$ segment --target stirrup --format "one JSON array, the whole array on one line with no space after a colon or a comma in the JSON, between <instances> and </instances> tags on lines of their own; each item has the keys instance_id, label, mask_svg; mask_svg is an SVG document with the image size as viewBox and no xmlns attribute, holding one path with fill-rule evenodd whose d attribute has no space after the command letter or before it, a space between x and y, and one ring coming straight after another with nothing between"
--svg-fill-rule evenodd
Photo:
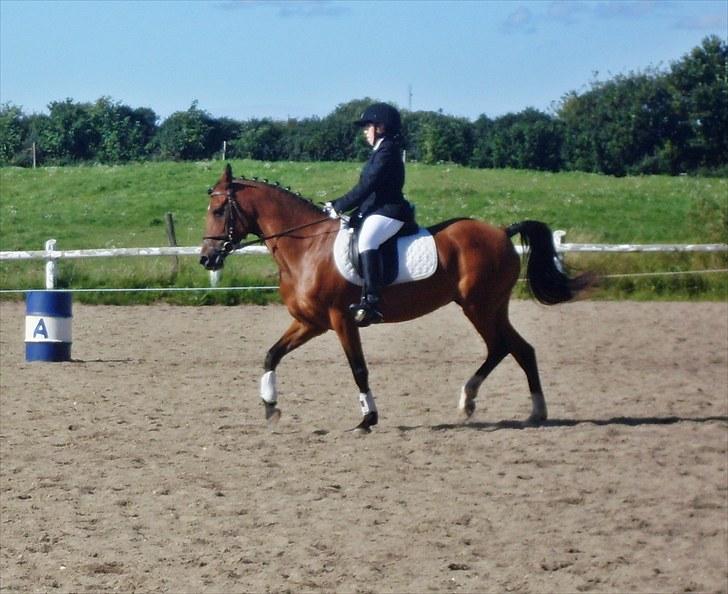
<instances>
[{"instance_id":1,"label":"stirrup","mask_svg":"<svg viewBox=\"0 0 728 594\"><path fill-rule=\"evenodd\" d=\"M366 327L370 325L382 322L383 318L382 314L371 304L365 301L358 304L352 304L349 309L358 327Z\"/></svg>"}]
</instances>

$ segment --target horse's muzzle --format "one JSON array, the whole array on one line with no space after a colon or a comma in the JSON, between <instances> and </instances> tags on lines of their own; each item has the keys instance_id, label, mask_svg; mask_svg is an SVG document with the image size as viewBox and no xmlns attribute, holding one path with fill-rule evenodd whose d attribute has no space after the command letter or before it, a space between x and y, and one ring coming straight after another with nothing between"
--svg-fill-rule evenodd
<instances>
[{"instance_id":1,"label":"horse's muzzle","mask_svg":"<svg viewBox=\"0 0 728 594\"><path fill-rule=\"evenodd\" d=\"M218 270L223 268L225 257L236 249L236 244L229 240L225 240L221 243L213 244L208 243L208 241L215 238L205 238L205 242L201 251L200 264L208 270Z\"/></svg>"},{"instance_id":2,"label":"horse's muzzle","mask_svg":"<svg viewBox=\"0 0 728 594\"><path fill-rule=\"evenodd\" d=\"M218 270L223 268L224 264L224 260L227 255L227 252L216 250L209 255L202 255L199 261L202 266L206 269L212 271Z\"/></svg>"}]
</instances>

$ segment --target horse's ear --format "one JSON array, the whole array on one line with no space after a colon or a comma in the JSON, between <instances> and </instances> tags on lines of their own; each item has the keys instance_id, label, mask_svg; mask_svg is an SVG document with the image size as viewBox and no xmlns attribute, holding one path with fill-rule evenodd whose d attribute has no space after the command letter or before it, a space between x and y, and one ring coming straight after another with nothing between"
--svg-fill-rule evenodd
<instances>
[{"instance_id":1,"label":"horse's ear","mask_svg":"<svg viewBox=\"0 0 728 594\"><path fill-rule=\"evenodd\" d=\"M233 180L232 168L230 164L226 164L226 165L221 178L221 181L227 184L231 183Z\"/></svg>"}]
</instances>

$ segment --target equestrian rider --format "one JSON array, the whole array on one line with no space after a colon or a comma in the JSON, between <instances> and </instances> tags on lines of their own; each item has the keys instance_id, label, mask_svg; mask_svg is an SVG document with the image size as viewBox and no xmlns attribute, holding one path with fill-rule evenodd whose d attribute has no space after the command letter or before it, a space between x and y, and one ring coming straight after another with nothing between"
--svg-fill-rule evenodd
<instances>
[{"instance_id":1,"label":"equestrian rider","mask_svg":"<svg viewBox=\"0 0 728 594\"><path fill-rule=\"evenodd\" d=\"M369 105L355 124L362 127L367 143L373 147L371 155L363 167L358 183L347 193L332 202L327 202L323 209L335 219L339 212L346 212L355 209L352 215L352 223L361 225L358 244L364 283L361 302L349 307L358 326L365 326L383 321L383 317L377 306L382 286L382 263L379 251L381 244L396 234L406 223L414 221L414 210L404 197L402 190L405 179L405 174L401 142L401 118L397 109L385 103L377 103Z\"/></svg>"}]
</instances>

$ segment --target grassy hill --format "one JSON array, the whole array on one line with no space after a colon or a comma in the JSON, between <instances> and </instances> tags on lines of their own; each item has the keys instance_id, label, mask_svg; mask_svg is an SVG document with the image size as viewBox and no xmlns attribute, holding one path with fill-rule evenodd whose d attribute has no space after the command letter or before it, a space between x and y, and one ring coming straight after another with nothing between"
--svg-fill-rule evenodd
<instances>
[{"instance_id":1,"label":"grassy hill","mask_svg":"<svg viewBox=\"0 0 728 594\"><path fill-rule=\"evenodd\" d=\"M584 173L551 173L509 170L476 170L446 164L433 166L409 163L405 192L417 208L418 221L425 226L453 216L471 216L504 225L528 218L546 221L552 228L566 230L566 241L602 243L692 243L725 242L728 204L728 178L648 176L616 178ZM178 245L200 245L207 200L206 189L214 183L223 169L222 162L152 162L118 166L90 166L30 169L0 168L0 250L38 250L48 238L57 238L59 249L118 247L148 247L168 245L163 216L170 211L174 215ZM172 274L171 258L124 258L62 261L60 284L69 288L193 286L208 287L208 275L192 257L181 258L178 274ZM234 174L276 180L318 203L340 196L356 182L361 165L357 163L308 163L232 161ZM725 299L728 274L607 278L595 297ZM605 274L622 274L726 267L726 255L567 255L567 264ZM223 280L227 286L275 284L277 272L268 256L229 259ZM43 263L39 261L18 263L0 262L0 289L43 288ZM192 303L255 301L270 299L270 295L246 292L163 294L165 301ZM78 300L100 302L142 302L160 298L160 294L83 293Z\"/></svg>"}]
</instances>

